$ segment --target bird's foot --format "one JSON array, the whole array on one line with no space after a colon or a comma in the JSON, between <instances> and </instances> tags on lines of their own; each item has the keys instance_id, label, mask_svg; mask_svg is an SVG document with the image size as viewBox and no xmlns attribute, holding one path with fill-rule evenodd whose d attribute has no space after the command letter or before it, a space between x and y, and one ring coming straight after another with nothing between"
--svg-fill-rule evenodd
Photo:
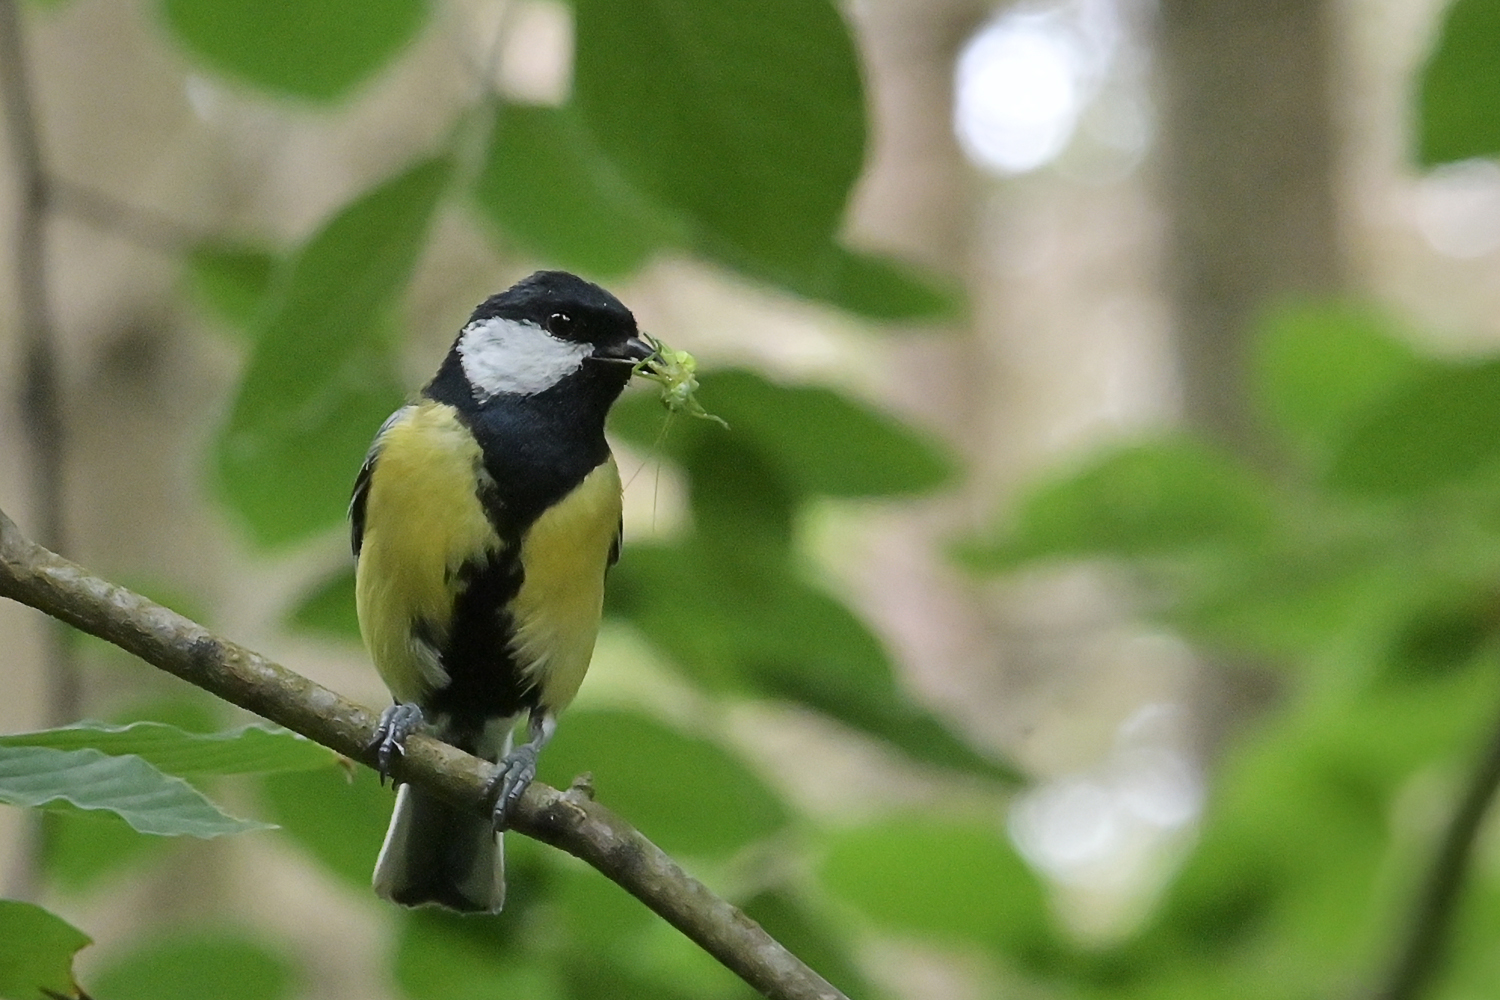
<instances>
[{"instance_id":1,"label":"bird's foot","mask_svg":"<svg viewBox=\"0 0 1500 1000\"><path fill-rule=\"evenodd\" d=\"M391 775L391 768L396 759L405 756L405 741L410 734L420 728L424 721L421 709L415 704L398 702L382 711L374 737L368 747L376 752L377 769L382 785Z\"/></svg>"},{"instance_id":2,"label":"bird's foot","mask_svg":"<svg viewBox=\"0 0 1500 1000\"><path fill-rule=\"evenodd\" d=\"M535 778L540 747L532 743L526 743L514 749L498 762L497 768L489 783L488 792L494 795L493 824L496 831L501 832L508 828L511 810Z\"/></svg>"}]
</instances>

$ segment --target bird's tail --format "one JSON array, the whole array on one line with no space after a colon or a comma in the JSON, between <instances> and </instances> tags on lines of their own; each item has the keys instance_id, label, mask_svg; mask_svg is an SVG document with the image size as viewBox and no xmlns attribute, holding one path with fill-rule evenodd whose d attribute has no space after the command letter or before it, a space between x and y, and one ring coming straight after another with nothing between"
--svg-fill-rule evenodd
<instances>
[{"instance_id":1,"label":"bird's tail","mask_svg":"<svg viewBox=\"0 0 1500 1000\"><path fill-rule=\"evenodd\" d=\"M505 898L503 842L490 819L454 807L408 784L398 790L394 813L374 870L373 885L377 895L407 907L435 904L462 912L499 913ZM477 742L496 745L501 754L510 747L509 727L496 727L500 732L485 732ZM481 748L481 756L493 758ZM452 740L456 745L470 740Z\"/></svg>"},{"instance_id":2,"label":"bird's tail","mask_svg":"<svg viewBox=\"0 0 1500 1000\"><path fill-rule=\"evenodd\" d=\"M406 907L432 903L463 912L500 912L505 896L503 845L490 820L455 808L411 786L405 784L399 789L395 810L374 870L373 883L376 894Z\"/></svg>"}]
</instances>

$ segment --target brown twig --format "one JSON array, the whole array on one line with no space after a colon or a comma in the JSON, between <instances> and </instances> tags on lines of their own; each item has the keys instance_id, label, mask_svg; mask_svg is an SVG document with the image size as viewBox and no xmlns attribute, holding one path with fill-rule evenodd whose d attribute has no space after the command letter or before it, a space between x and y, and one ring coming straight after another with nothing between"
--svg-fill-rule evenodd
<instances>
[{"instance_id":1,"label":"brown twig","mask_svg":"<svg viewBox=\"0 0 1500 1000\"><path fill-rule=\"evenodd\" d=\"M1441 965L1479 832L1500 785L1500 720L1496 721L1483 753L1472 772L1461 799L1443 833L1441 843L1423 882L1389 977L1375 993L1376 1000L1417 1000L1427 989Z\"/></svg>"},{"instance_id":2,"label":"brown twig","mask_svg":"<svg viewBox=\"0 0 1500 1000\"><path fill-rule=\"evenodd\" d=\"M120 647L155 666L366 765L375 765L369 747L378 718L373 712L126 589L110 583L29 540L0 511L0 595L21 602ZM845 1000L844 996L763 931L760 926L690 876L639 832L578 788L563 792L534 782L512 813L512 828L579 857L631 893L756 989L775 1000ZM434 739L413 734L394 776L485 816L491 808L486 789L493 766Z\"/></svg>"},{"instance_id":3,"label":"brown twig","mask_svg":"<svg viewBox=\"0 0 1500 1000\"><path fill-rule=\"evenodd\" d=\"M104 233L111 234L144 249L171 255L182 253L204 240L203 235L184 222L157 210L127 203L94 188L53 177L47 181L50 208L57 214L70 216Z\"/></svg>"}]
</instances>

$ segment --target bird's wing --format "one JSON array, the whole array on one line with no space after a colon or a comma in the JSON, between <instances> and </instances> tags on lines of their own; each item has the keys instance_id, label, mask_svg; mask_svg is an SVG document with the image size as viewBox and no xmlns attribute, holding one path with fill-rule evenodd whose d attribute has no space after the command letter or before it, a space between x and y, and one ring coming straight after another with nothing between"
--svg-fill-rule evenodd
<instances>
[{"instance_id":1,"label":"bird's wing","mask_svg":"<svg viewBox=\"0 0 1500 1000\"><path fill-rule=\"evenodd\" d=\"M409 405L400 408L391 414L378 429L356 478L348 513L351 529L351 549L356 559L360 555L365 525L365 511L372 474L386 431L414 406Z\"/></svg>"}]
</instances>

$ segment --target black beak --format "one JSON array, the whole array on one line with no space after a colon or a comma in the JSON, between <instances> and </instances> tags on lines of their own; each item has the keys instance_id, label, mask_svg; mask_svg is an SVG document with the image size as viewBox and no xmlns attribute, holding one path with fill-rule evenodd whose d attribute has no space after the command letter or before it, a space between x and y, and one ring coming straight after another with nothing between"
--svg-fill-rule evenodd
<instances>
[{"instance_id":1,"label":"black beak","mask_svg":"<svg viewBox=\"0 0 1500 1000\"><path fill-rule=\"evenodd\" d=\"M654 349L638 336L632 336L624 341L599 347L593 354L594 359L627 362L633 365L645 361L654 355Z\"/></svg>"}]
</instances>

